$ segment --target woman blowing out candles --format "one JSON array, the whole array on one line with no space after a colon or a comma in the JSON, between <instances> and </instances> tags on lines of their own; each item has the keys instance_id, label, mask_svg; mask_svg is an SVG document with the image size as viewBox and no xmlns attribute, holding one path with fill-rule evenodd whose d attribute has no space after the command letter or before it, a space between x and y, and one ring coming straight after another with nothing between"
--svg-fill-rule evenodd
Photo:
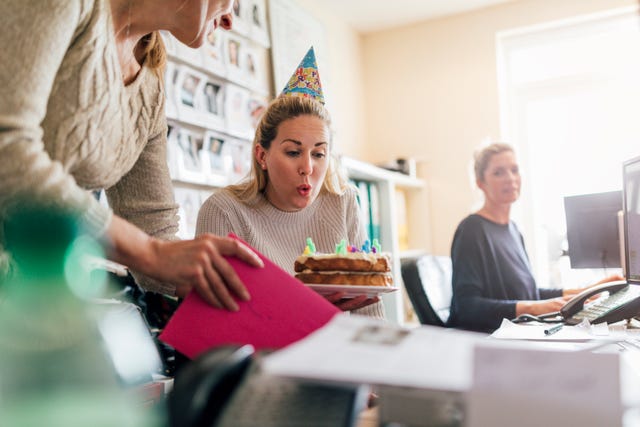
<instances>
[{"instance_id":1,"label":"woman blowing out candles","mask_svg":"<svg viewBox=\"0 0 640 427\"><path fill-rule=\"evenodd\" d=\"M270 104L260 120L253 144L254 153L251 174L248 180L215 193L204 203L199 212L196 234L211 233L222 235L232 232L247 242L288 272L293 273L295 259L303 252L306 238L310 236L320 252L333 252L336 244L346 238L353 245L361 247L366 239L364 226L359 216L355 189L347 185L337 173L331 155L332 146L329 114L324 105L313 50L310 50L282 94ZM383 306L377 297L371 298L362 295L340 303L339 308L384 318ZM310 80L300 84L299 76ZM340 298L339 294L329 299L334 302Z\"/></svg>"}]
</instances>

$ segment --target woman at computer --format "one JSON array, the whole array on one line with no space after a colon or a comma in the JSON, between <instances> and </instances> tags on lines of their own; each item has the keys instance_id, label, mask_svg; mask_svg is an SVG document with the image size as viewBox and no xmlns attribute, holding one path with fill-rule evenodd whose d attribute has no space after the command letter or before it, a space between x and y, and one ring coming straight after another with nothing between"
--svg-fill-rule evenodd
<instances>
[{"instance_id":1,"label":"woman at computer","mask_svg":"<svg viewBox=\"0 0 640 427\"><path fill-rule=\"evenodd\" d=\"M511 206L520 196L521 178L515 153L511 145L496 143L485 148L476 154L474 167L476 183L484 194L484 203L481 209L465 218L459 225L455 233L451 250L453 273L452 279L453 293L449 325L458 328L487 332L498 329L503 318L511 319L526 314L535 316L560 310L569 298L583 289L556 289L538 288L532 273L523 238L515 223L510 218ZM611 276L597 283L623 279L619 276Z\"/></svg>"}]
</instances>

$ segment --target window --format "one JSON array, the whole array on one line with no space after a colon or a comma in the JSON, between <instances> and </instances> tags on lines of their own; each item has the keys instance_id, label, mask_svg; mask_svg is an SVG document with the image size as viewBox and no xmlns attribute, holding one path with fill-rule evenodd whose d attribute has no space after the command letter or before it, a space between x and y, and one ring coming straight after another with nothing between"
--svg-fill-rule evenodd
<instances>
[{"instance_id":1,"label":"window","mask_svg":"<svg viewBox=\"0 0 640 427\"><path fill-rule=\"evenodd\" d=\"M527 29L502 33L497 37L499 81L501 93L501 122L505 139L516 147L523 174L522 199L514 209L514 217L523 231L539 286L582 286L603 275L603 271L570 270L567 256L561 256L561 250L566 248L566 228L563 201L564 196L617 190L622 188L622 161L640 155L640 21L637 8L627 8Z\"/></svg>"}]
</instances>

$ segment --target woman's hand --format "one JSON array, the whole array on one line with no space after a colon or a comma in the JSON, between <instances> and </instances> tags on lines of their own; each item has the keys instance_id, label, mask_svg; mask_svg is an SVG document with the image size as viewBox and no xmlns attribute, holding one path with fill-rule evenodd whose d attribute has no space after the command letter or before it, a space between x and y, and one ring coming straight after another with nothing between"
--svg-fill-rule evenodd
<instances>
[{"instance_id":1,"label":"woman's hand","mask_svg":"<svg viewBox=\"0 0 640 427\"><path fill-rule=\"evenodd\" d=\"M618 274L614 274L616 275L611 275L604 278L597 282L592 285L588 286L589 287L595 286L600 284L609 283L607 282L626 280L626 278Z\"/></svg>"},{"instance_id":2,"label":"woman's hand","mask_svg":"<svg viewBox=\"0 0 640 427\"><path fill-rule=\"evenodd\" d=\"M526 301L518 301L516 304L516 317L525 314L529 314L538 316L552 312L558 312L571 298L569 295L555 298L543 300Z\"/></svg>"},{"instance_id":3,"label":"woman's hand","mask_svg":"<svg viewBox=\"0 0 640 427\"><path fill-rule=\"evenodd\" d=\"M379 301L379 297L375 296L370 298L365 295L360 295L353 298L344 298L345 292L338 292L324 296L326 299L333 304L338 308L343 311L350 311L366 307Z\"/></svg>"},{"instance_id":4,"label":"woman's hand","mask_svg":"<svg viewBox=\"0 0 640 427\"><path fill-rule=\"evenodd\" d=\"M238 306L232 295L234 294L244 301L248 301L250 296L246 288L237 275L235 271L222 255L228 255L235 256L250 265L257 267L262 267L263 263L257 255L248 247L237 240L208 234L204 234L192 240L178 241L173 242L156 240L154 244L157 262L157 274L166 278L161 280L166 280L176 285L176 296L185 297L192 288L206 301L214 307L238 311Z\"/></svg>"},{"instance_id":5,"label":"woman's hand","mask_svg":"<svg viewBox=\"0 0 640 427\"><path fill-rule=\"evenodd\" d=\"M563 290L563 296L573 296L589 288L602 284L614 281L626 280L623 276L616 274L615 275L611 275L604 278L595 283L585 287L581 288L575 288L567 289Z\"/></svg>"},{"instance_id":6,"label":"woman's hand","mask_svg":"<svg viewBox=\"0 0 640 427\"><path fill-rule=\"evenodd\" d=\"M192 240L176 241L164 241L153 238L120 217L114 216L106 235L110 238L109 258L154 279L174 285L176 296L185 297L192 288L207 302L215 307L238 311L238 306L232 295L233 294L243 300L249 300L250 296L246 288L230 265L223 256L235 256L250 265L263 268L263 262L251 249L237 240L226 237L221 237L210 234L204 234Z\"/></svg>"}]
</instances>

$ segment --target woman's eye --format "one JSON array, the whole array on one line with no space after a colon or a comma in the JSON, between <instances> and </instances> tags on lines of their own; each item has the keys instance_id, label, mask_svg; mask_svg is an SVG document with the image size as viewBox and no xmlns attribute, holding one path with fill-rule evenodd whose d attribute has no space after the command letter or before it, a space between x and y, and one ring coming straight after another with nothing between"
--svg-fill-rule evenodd
<instances>
[{"instance_id":1,"label":"woman's eye","mask_svg":"<svg viewBox=\"0 0 640 427\"><path fill-rule=\"evenodd\" d=\"M287 151L286 154L287 156L292 157L296 157L301 153L298 151Z\"/></svg>"},{"instance_id":2,"label":"woman's eye","mask_svg":"<svg viewBox=\"0 0 640 427\"><path fill-rule=\"evenodd\" d=\"M325 157L326 156L324 152L316 152L318 153L313 153L313 156L316 158L321 159Z\"/></svg>"}]
</instances>

